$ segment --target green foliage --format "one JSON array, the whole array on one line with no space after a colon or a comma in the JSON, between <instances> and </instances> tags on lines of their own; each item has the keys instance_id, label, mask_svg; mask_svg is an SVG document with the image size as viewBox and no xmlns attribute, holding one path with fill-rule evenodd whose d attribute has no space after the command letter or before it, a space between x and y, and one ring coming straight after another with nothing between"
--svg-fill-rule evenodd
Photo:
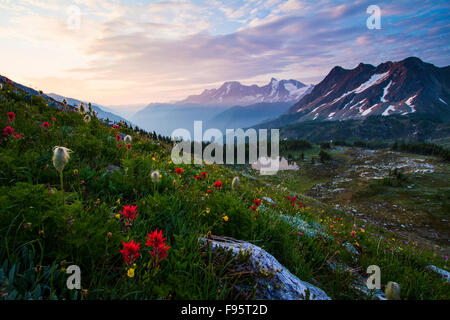
<instances>
[{"instance_id":1,"label":"green foliage","mask_svg":"<svg viewBox=\"0 0 450 320\"><path fill-rule=\"evenodd\" d=\"M446 149L439 145L433 143L429 143L409 142L401 141L403 142L396 142L391 146L392 150L419 154L426 155L430 155L442 157L446 161L450 161L450 150Z\"/></svg>"},{"instance_id":2,"label":"green foliage","mask_svg":"<svg viewBox=\"0 0 450 320\"><path fill-rule=\"evenodd\" d=\"M320 162L323 163L327 161L330 161L332 158L330 154L322 149L321 149L318 155L319 159Z\"/></svg>"}]
</instances>

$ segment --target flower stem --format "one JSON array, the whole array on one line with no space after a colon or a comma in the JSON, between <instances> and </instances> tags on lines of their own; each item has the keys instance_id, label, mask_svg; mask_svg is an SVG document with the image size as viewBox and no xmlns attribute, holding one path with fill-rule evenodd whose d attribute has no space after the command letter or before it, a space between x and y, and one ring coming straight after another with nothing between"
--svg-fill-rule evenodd
<instances>
[{"instance_id":1,"label":"flower stem","mask_svg":"<svg viewBox=\"0 0 450 320\"><path fill-rule=\"evenodd\" d=\"M62 198L63 208L65 205L65 197L63 183L63 173L61 169L60 174L60 181L62 194Z\"/></svg>"}]
</instances>

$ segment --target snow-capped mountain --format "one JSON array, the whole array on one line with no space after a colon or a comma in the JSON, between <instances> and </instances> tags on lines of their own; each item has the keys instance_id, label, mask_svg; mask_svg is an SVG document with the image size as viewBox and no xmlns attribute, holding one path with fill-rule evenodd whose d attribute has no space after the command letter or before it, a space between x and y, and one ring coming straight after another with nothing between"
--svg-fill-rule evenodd
<instances>
[{"instance_id":1,"label":"snow-capped mountain","mask_svg":"<svg viewBox=\"0 0 450 320\"><path fill-rule=\"evenodd\" d=\"M291 107L288 113L297 115L296 117L299 121L312 120L335 120L360 119L372 115L379 115L386 116L394 114L406 115L412 113L446 114L450 113L450 66L440 68L414 57L410 57L398 62L386 62L376 66L361 63L356 68L348 70L338 66L333 68L323 81L316 85L312 91Z\"/></svg>"},{"instance_id":2,"label":"snow-capped mountain","mask_svg":"<svg viewBox=\"0 0 450 320\"><path fill-rule=\"evenodd\" d=\"M258 103L265 103L284 102L297 101L303 96L311 91L313 86L306 85L296 80L278 80L274 78L266 85L261 87L256 85L246 86L237 81L225 82L220 88L216 89L205 90L199 95L193 95L177 103L182 104L209 105L208 106L218 105L227 106L243 106L252 105Z\"/></svg>"}]
</instances>

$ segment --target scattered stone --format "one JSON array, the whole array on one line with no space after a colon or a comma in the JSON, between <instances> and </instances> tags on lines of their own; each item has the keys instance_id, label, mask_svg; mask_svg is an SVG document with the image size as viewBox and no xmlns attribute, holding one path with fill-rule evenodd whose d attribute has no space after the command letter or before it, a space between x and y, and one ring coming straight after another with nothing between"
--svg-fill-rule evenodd
<instances>
[{"instance_id":1,"label":"scattered stone","mask_svg":"<svg viewBox=\"0 0 450 320\"><path fill-rule=\"evenodd\" d=\"M111 173L117 170L120 171L122 171L121 168L115 165L108 165L106 169L107 172L110 173Z\"/></svg>"},{"instance_id":2,"label":"scattered stone","mask_svg":"<svg viewBox=\"0 0 450 320\"><path fill-rule=\"evenodd\" d=\"M430 270L439 274L443 279L444 280L450 283L450 272L447 271L437 267L433 265L429 265L425 268L429 270Z\"/></svg>"},{"instance_id":3,"label":"scattered stone","mask_svg":"<svg viewBox=\"0 0 450 320\"><path fill-rule=\"evenodd\" d=\"M264 200L268 202L273 204L274 202L275 204L275 201L268 197L263 197L263 201Z\"/></svg>"}]
</instances>

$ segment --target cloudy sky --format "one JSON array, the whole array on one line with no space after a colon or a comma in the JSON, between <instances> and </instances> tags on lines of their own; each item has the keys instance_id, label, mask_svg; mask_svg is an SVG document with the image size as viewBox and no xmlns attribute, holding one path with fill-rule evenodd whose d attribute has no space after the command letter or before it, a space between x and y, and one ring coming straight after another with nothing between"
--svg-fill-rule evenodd
<instances>
[{"instance_id":1,"label":"cloudy sky","mask_svg":"<svg viewBox=\"0 0 450 320\"><path fill-rule=\"evenodd\" d=\"M450 1L404 0L385 1L279 0L232 0L228 1L208 0L176 0L166 1L140 0L0 0L0 74L37 89L107 105L142 104L171 101L218 86L225 81L237 80L245 84L265 84L272 78L292 78L308 84L318 83L335 64L351 69L361 62L376 64L389 60L397 61L413 55L439 66L450 65ZM370 14L366 12L369 5L378 5L381 10L381 29L367 29L366 21Z\"/></svg>"}]
</instances>

